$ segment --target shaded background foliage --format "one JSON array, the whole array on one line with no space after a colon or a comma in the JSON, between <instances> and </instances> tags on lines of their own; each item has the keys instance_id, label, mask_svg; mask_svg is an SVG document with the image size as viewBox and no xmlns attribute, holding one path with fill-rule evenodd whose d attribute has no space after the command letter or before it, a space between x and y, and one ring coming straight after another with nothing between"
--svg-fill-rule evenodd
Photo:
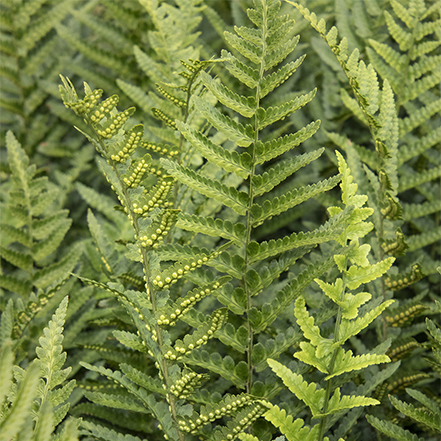
<instances>
[{"instance_id":1,"label":"shaded background foliage","mask_svg":"<svg viewBox=\"0 0 441 441\"><path fill-rule=\"evenodd\" d=\"M175 82L182 60L220 58L222 49L232 49L223 31L233 32L233 26L250 26L246 11L253 3L248 1L79 1L35 0L31 2L4 0L1 6L1 176L0 213L2 226L1 311L4 344L10 325L16 364L25 368L34 359L39 337L62 299L69 294L63 345L67 353L68 379L76 379L78 386L69 398L72 415L79 416L128 434L161 436L153 420L134 418L129 411L104 410L84 399L84 390L110 389L95 372L87 372L79 361L115 369L124 361L143 369L143 356L117 344L112 332L133 330L132 318L107 292L67 277L71 271L99 282L117 281L135 289L142 285L141 274L124 255L123 245L132 237L126 216L112 208L117 202L101 172L94 147L73 125L90 134L84 121L63 106L58 93L59 73L68 77L80 92L83 81L105 91L105 97L119 94L119 108L138 107L130 124L143 123L145 138L174 145L169 132L151 109L170 110L168 98L155 87L158 82ZM317 1L305 5L348 40L349 52L358 47L361 60L374 66L382 83L387 78L394 92L399 125L399 141L395 152L387 152L382 159L376 151L370 128L360 114L345 73L328 45L293 6L283 3L280 11L296 20L291 34L300 34L300 42L286 61L291 62L306 53L306 60L287 81L267 98L268 104L294 98L317 87L317 96L309 105L271 126L272 137L302 129L313 120L321 119L321 130L295 149L298 155L326 146L323 154L309 165L307 172L298 173L275 188L278 194L328 178L338 173L334 150L346 151L348 164L362 194L368 194L375 229L366 240L372 247L375 262L393 254L397 259L388 275L368 285L373 296L397 300L383 321L378 320L350 342L354 351L365 354L389 337L393 341L388 353L393 362L403 360L395 373L373 392L382 405L368 409L372 419L385 419L428 439L436 439L434 429L404 412L387 394L418 404L418 391L439 404L440 368L436 354L440 344L435 327L428 329L425 318L439 313L440 255L440 88L440 3L436 1L351 0ZM326 208L341 205L338 189L317 196L255 229L253 238L262 241L317 228L327 220ZM36 167L28 182L40 211L20 225L14 223L20 206L10 158L6 153L6 132L11 130L21 147L20 156ZM291 308L281 315L280 322L263 336L264 342L274 338L284 348L279 357L285 365L300 371L299 361L293 361L292 334L283 342L279 331L296 325ZM326 243L284 274L274 289L281 287L332 248ZM330 332L323 310L323 299L314 283L307 286L303 295ZM227 74L221 62L210 67L210 73L241 96L247 88ZM287 412L294 414L305 407L277 382L277 403L286 403ZM52 227L29 242L17 240L9 226L34 230L46 222ZM218 209L198 194L188 196L189 207L207 215ZM239 392L221 375L207 390L211 393ZM242 358L229 347L214 341L211 348L238 363ZM261 420L255 424L255 435L268 440L275 429ZM363 440L373 435L373 428L361 417L357 423ZM212 248L220 242L199 235L199 246ZM190 167L208 166L201 155L195 154ZM394 189L388 196L381 172L385 171ZM207 299L199 311L210 313L214 302ZM181 244L191 239L189 233L176 233ZM26 255L26 262L18 261L12 251ZM327 273L328 281L337 278L336 268ZM352 381L362 384L367 380L362 373ZM182 120L186 111L177 109L175 117ZM199 403L207 403L206 391L198 397ZM37 242L47 240L47 245L35 248ZM155 366L148 366L147 372L154 376ZM357 439L357 433L349 433L346 439ZM231 324L240 328L240 321L233 318ZM35 371L25 381L35 381ZM411 19L405 13L414 6ZM95 217L88 213L88 206L94 209ZM51 218L58 213L57 223Z\"/></svg>"}]
</instances>

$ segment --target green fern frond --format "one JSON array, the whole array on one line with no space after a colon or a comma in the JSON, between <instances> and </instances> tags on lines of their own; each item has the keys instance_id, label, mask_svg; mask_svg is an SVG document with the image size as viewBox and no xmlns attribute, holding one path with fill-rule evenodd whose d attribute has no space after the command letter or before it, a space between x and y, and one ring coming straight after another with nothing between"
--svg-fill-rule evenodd
<instances>
[{"instance_id":1,"label":"green fern frond","mask_svg":"<svg viewBox=\"0 0 441 441\"><path fill-rule=\"evenodd\" d=\"M302 376L291 371L291 370L275 360L268 359L268 363L272 370L281 378L284 383L298 399L304 402L311 410L313 417L320 415L324 403L325 393L325 389L319 389L317 384L304 381Z\"/></svg>"},{"instance_id":2,"label":"green fern frond","mask_svg":"<svg viewBox=\"0 0 441 441\"><path fill-rule=\"evenodd\" d=\"M219 110L210 106L200 97L195 97L194 103L197 108L208 121L218 130L226 135L230 140L235 142L242 147L248 147L253 141L253 136L252 138L253 131L250 125L245 126L226 115L222 114Z\"/></svg>"},{"instance_id":3,"label":"green fern frond","mask_svg":"<svg viewBox=\"0 0 441 441\"><path fill-rule=\"evenodd\" d=\"M259 196L270 191L280 183L297 171L319 157L320 157L324 150L323 148L294 157L284 161L280 161L275 165L269 168L261 175L254 175L252 179L255 190L254 195Z\"/></svg>"},{"instance_id":4,"label":"green fern frond","mask_svg":"<svg viewBox=\"0 0 441 441\"><path fill-rule=\"evenodd\" d=\"M163 159L162 162L163 167L174 177L183 183L189 186L202 194L215 199L230 207L239 214L245 214L248 203L248 196L245 192L237 191L234 187L229 187L218 182L199 175L191 169L186 168L168 160Z\"/></svg>"},{"instance_id":5,"label":"green fern frond","mask_svg":"<svg viewBox=\"0 0 441 441\"><path fill-rule=\"evenodd\" d=\"M186 363L204 368L210 371L218 374L223 378L233 383L237 387L241 389L245 389L248 376L248 370L246 365L243 361L236 364L233 359L229 356L222 357L219 353L216 352L210 353L204 350L200 350L198 351L193 351L189 356L184 359Z\"/></svg>"},{"instance_id":6,"label":"green fern frond","mask_svg":"<svg viewBox=\"0 0 441 441\"><path fill-rule=\"evenodd\" d=\"M261 164L281 155L287 151L292 149L311 137L316 133L320 126L320 121L315 121L304 127L297 132L283 137L280 137L272 141L268 141L264 143L258 141L255 146L256 152L256 164Z\"/></svg>"},{"instance_id":7,"label":"green fern frond","mask_svg":"<svg viewBox=\"0 0 441 441\"><path fill-rule=\"evenodd\" d=\"M271 422L274 426L278 428L288 441L312 441L316 440L319 433L319 424L315 425L311 428L304 426L304 421L299 418L294 421L292 415L287 415L285 410L273 405L264 415L265 419Z\"/></svg>"},{"instance_id":8,"label":"green fern frond","mask_svg":"<svg viewBox=\"0 0 441 441\"><path fill-rule=\"evenodd\" d=\"M423 441L423 438L419 438L418 436L413 434L409 431L402 428L397 425L390 422L380 420L372 415L367 415L366 417L369 423L378 430L386 435L399 441Z\"/></svg>"},{"instance_id":9,"label":"green fern frond","mask_svg":"<svg viewBox=\"0 0 441 441\"><path fill-rule=\"evenodd\" d=\"M261 331L270 326L280 313L299 296L308 285L315 279L333 267L335 263L333 257L325 257L313 265L310 265L304 270L286 287L277 293L275 298L270 304L266 304L262 311L254 310L254 316L252 322L257 331Z\"/></svg>"},{"instance_id":10,"label":"green fern frond","mask_svg":"<svg viewBox=\"0 0 441 441\"><path fill-rule=\"evenodd\" d=\"M168 351L164 353L164 358L174 360L179 360L188 355L195 349L196 349L207 343L208 340L214 337L215 332L221 328L225 323L228 317L227 308L220 308L222 309L215 310L205 324L201 326L190 335L186 335L183 340L176 340L174 348L164 348Z\"/></svg>"},{"instance_id":11,"label":"green fern frond","mask_svg":"<svg viewBox=\"0 0 441 441\"><path fill-rule=\"evenodd\" d=\"M86 420L81 422L81 427L86 435L94 437L108 441L141 441L141 438L131 435L119 433L111 429Z\"/></svg>"},{"instance_id":12,"label":"green fern frond","mask_svg":"<svg viewBox=\"0 0 441 441\"><path fill-rule=\"evenodd\" d=\"M216 237L222 237L225 239L233 241L239 246L244 243L245 235L245 226L240 223L232 224L229 220L216 219L194 215L189 215L185 213L180 213L178 217L177 226L185 230L190 231L198 232Z\"/></svg>"},{"instance_id":13,"label":"green fern frond","mask_svg":"<svg viewBox=\"0 0 441 441\"><path fill-rule=\"evenodd\" d=\"M237 152L231 152L217 145L212 142L202 134L192 128L187 124L178 121L177 126L180 131L191 144L194 147L208 160L214 164L230 172L233 172L244 179L246 179L250 173L252 162L250 155L247 153L238 154Z\"/></svg>"},{"instance_id":14,"label":"green fern frond","mask_svg":"<svg viewBox=\"0 0 441 441\"><path fill-rule=\"evenodd\" d=\"M9 408L9 412L3 413L0 423L0 441L8 441L17 435L23 428L28 434L30 430L26 429L27 421L30 417L31 407L37 394L40 378L40 367L38 362L33 362L28 368L23 379L20 383L18 390L14 393L13 400L13 405ZM8 383L8 388L11 386ZM5 372L7 378L7 372Z\"/></svg>"},{"instance_id":15,"label":"green fern frond","mask_svg":"<svg viewBox=\"0 0 441 441\"><path fill-rule=\"evenodd\" d=\"M254 225L257 226L263 223L267 219L277 215L317 195L330 190L338 184L340 180L340 175L337 175L316 184L313 184L295 189L279 197L264 200L262 204L254 204L251 209L252 216Z\"/></svg>"}]
</instances>

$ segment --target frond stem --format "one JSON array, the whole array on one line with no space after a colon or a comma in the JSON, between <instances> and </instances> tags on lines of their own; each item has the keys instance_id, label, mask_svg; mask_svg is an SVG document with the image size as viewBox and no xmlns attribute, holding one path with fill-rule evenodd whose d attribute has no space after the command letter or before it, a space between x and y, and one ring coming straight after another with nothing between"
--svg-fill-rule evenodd
<instances>
[{"instance_id":1,"label":"frond stem","mask_svg":"<svg viewBox=\"0 0 441 441\"><path fill-rule=\"evenodd\" d=\"M322 414L327 412L332 391L334 390L333 385L334 381L331 378L326 385L326 389L323 409L322 410ZM339 341L339 336L340 328L342 317L342 309L340 306L338 309L334 331L334 342ZM327 416L323 416L320 422L318 441L323 441L324 436L326 428ZM343 285L341 293L340 300L343 301L345 293L346 285L346 278L345 274L347 267L347 258L345 258L344 266L344 270L342 275ZM338 352L338 348L334 350L328 369L328 374L332 374L334 369L335 364Z\"/></svg>"}]
</instances>

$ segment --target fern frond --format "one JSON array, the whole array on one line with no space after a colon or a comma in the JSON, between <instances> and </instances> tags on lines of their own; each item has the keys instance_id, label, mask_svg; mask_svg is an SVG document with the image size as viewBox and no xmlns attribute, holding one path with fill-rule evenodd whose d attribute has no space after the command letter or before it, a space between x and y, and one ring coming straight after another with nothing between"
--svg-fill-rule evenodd
<instances>
[{"instance_id":1,"label":"fern frond","mask_svg":"<svg viewBox=\"0 0 441 441\"><path fill-rule=\"evenodd\" d=\"M234 420L228 421L227 425L222 427L222 426L216 428L214 432L213 439L216 441L220 441L232 438L239 433L243 432L253 423L266 411L267 407L260 403L256 402L252 404L247 406L243 409L238 412Z\"/></svg>"},{"instance_id":2,"label":"fern frond","mask_svg":"<svg viewBox=\"0 0 441 441\"><path fill-rule=\"evenodd\" d=\"M179 165L168 160L162 159L162 165L171 175L186 185L207 196L215 199L230 207L239 214L245 214L248 203L248 195L244 192L238 191L232 187L228 187L218 182L201 176L190 169Z\"/></svg>"},{"instance_id":3,"label":"fern frond","mask_svg":"<svg viewBox=\"0 0 441 441\"><path fill-rule=\"evenodd\" d=\"M230 172L233 172L244 179L246 179L250 173L252 163L251 156L247 153L238 154L236 151L231 152L217 145L212 142L202 134L189 126L189 125L178 121L177 126L179 130L191 144L194 147L208 160L212 163Z\"/></svg>"},{"instance_id":4,"label":"fern frond","mask_svg":"<svg viewBox=\"0 0 441 441\"><path fill-rule=\"evenodd\" d=\"M14 396L14 401L12 407L2 415L0 423L0 441L8 441L17 435L26 423L26 420L30 418L31 406L32 406L38 390L40 377L40 367L38 362L34 362L28 367L24 377L20 383L19 387Z\"/></svg>"},{"instance_id":5,"label":"fern frond","mask_svg":"<svg viewBox=\"0 0 441 441\"><path fill-rule=\"evenodd\" d=\"M441 166L431 168L423 172L419 173L406 174L401 177L400 181L399 192L403 192L411 188L413 188L426 182L437 179L437 178L441 177Z\"/></svg>"},{"instance_id":6,"label":"fern frond","mask_svg":"<svg viewBox=\"0 0 441 441\"><path fill-rule=\"evenodd\" d=\"M355 356L352 355L352 351L345 351L341 348L337 351L337 355L333 373L327 376L326 380L342 374L346 372L350 372L355 370L359 370L371 365L390 362L390 358L386 355L366 354Z\"/></svg>"},{"instance_id":7,"label":"fern frond","mask_svg":"<svg viewBox=\"0 0 441 441\"><path fill-rule=\"evenodd\" d=\"M215 108L209 105L200 97L194 97L194 103L198 110L216 129L225 134L232 141L236 142L238 146L245 147L249 146L253 141L253 136L252 138L253 131L250 125L245 126L229 117L223 114Z\"/></svg>"},{"instance_id":8,"label":"fern frond","mask_svg":"<svg viewBox=\"0 0 441 441\"><path fill-rule=\"evenodd\" d=\"M252 183L254 187L254 195L259 196L270 191L280 183L297 171L319 157L320 157L324 150L324 148L309 152L284 161L280 161L275 165L266 170L262 175L254 175L252 178Z\"/></svg>"},{"instance_id":9,"label":"fern frond","mask_svg":"<svg viewBox=\"0 0 441 441\"><path fill-rule=\"evenodd\" d=\"M276 71L271 74L267 75L260 83L260 90L259 97L262 99L286 81L295 73L297 69L302 63L305 57L306 56L302 56L295 61L286 64Z\"/></svg>"},{"instance_id":10,"label":"fern frond","mask_svg":"<svg viewBox=\"0 0 441 441\"><path fill-rule=\"evenodd\" d=\"M317 439L319 432L319 425L317 424L310 429L308 426L304 426L304 421L299 418L294 421L292 415L287 415L285 409L280 409L277 405L273 405L264 415L265 419L271 422L274 426L278 428L288 441L313 441Z\"/></svg>"},{"instance_id":11,"label":"fern frond","mask_svg":"<svg viewBox=\"0 0 441 441\"><path fill-rule=\"evenodd\" d=\"M119 433L113 430L90 421L85 420L81 422L81 426L84 430L84 434L90 436L108 441L141 441L141 438L129 434L125 434Z\"/></svg>"},{"instance_id":12,"label":"fern frond","mask_svg":"<svg viewBox=\"0 0 441 441\"><path fill-rule=\"evenodd\" d=\"M179 360L191 353L193 350L198 348L207 343L208 340L214 337L214 333L224 325L228 316L227 308L221 308L214 311L208 321L198 328L193 334L185 336L183 340L176 340L175 345L173 349L168 349L163 358L174 360Z\"/></svg>"},{"instance_id":13,"label":"fern frond","mask_svg":"<svg viewBox=\"0 0 441 441\"><path fill-rule=\"evenodd\" d=\"M337 175L316 184L313 184L295 189L271 200L268 199L264 200L262 204L254 204L251 209L251 212L253 220L253 225L257 226L263 223L267 219L277 215L317 195L334 188L340 180L340 175Z\"/></svg>"},{"instance_id":14,"label":"fern frond","mask_svg":"<svg viewBox=\"0 0 441 441\"><path fill-rule=\"evenodd\" d=\"M257 109L256 114L258 120L258 124L257 129L260 130L284 118L293 113L310 102L314 97L316 93L316 89L315 89L307 94L302 95L292 100L273 107L261 108Z\"/></svg>"},{"instance_id":15,"label":"fern frond","mask_svg":"<svg viewBox=\"0 0 441 441\"><path fill-rule=\"evenodd\" d=\"M412 112L410 116L399 120L400 132L400 137L402 137L413 130L418 127L423 123L428 120L434 115L441 112L441 99L432 101L425 106L418 109Z\"/></svg>"},{"instance_id":16,"label":"fern frond","mask_svg":"<svg viewBox=\"0 0 441 441\"><path fill-rule=\"evenodd\" d=\"M225 66L231 75L235 76L238 80L252 89L256 88L258 84L259 74L258 70L251 67L243 63L237 59L234 55L227 51L222 50L222 59L226 61Z\"/></svg>"},{"instance_id":17,"label":"fern frond","mask_svg":"<svg viewBox=\"0 0 441 441\"><path fill-rule=\"evenodd\" d=\"M202 367L210 371L218 374L223 378L233 383L237 387L241 389L245 388L247 377L248 379L248 370L247 366L244 362L240 362L236 365L234 361L229 355L222 358L220 354L216 352L210 354L209 352L203 350L201 351L194 351L188 356L184 360L186 363Z\"/></svg>"},{"instance_id":18,"label":"fern frond","mask_svg":"<svg viewBox=\"0 0 441 441\"><path fill-rule=\"evenodd\" d=\"M272 370L279 376L288 388L297 398L305 403L311 410L313 417L319 416L324 403L325 395L325 389L318 389L318 385L315 383L308 383L304 381L302 376L291 371L291 370L275 360L269 359L267 361Z\"/></svg>"},{"instance_id":19,"label":"fern frond","mask_svg":"<svg viewBox=\"0 0 441 441\"><path fill-rule=\"evenodd\" d=\"M402 428L397 425L390 422L380 420L372 415L367 415L366 417L369 423L378 430L386 435L399 441L424 441L423 438L418 438L418 436L413 434L409 431Z\"/></svg>"},{"instance_id":20,"label":"fern frond","mask_svg":"<svg viewBox=\"0 0 441 441\"><path fill-rule=\"evenodd\" d=\"M441 238L441 226L430 231L417 235L413 235L407 238L407 242L409 246L409 250L412 251L420 249L430 244L438 242Z\"/></svg>"},{"instance_id":21,"label":"fern frond","mask_svg":"<svg viewBox=\"0 0 441 441\"><path fill-rule=\"evenodd\" d=\"M132 397L128 397L124 395L110 394L95 392L85 391L86 398L93 402L102 406L110 407L118 409L131 411L138 412L144 414L149 414L152 412L139 402Z\"/></svg>"},{"instance_id":22,"label":"fern frond","mask_svg":"<svg viewBox=\"0 0 441 441\"><path fill-rule=\"evenodd\" d=\"M264 143L260 141L257 142L255 147L256 151L256 164L261 164L279 156L299 145L303 142L308 139L316 133L320 126L320 120L313 122L299 130L299 131L289 135L285 135L284 137L280 137L272 141L268 141Z\"/></svg>"},{"instance_id":23,"label":"fern frond","mask_svg":"<svg viewBox=\"0 0 441 441\"><path fill-rule=\"evenodd\" d=\"M275 298L270 304L266 304L262 311L254 310L254 314L252 321L253 325L257 331L261 331L270 326L280 313L299 296L308 285L315 279L334 266L334 261L333 257L324 257L322 260L310 265L304 270L286 287L277 293Z\"/></svg>"},{"instance_id":24,"label":"fern frond","mask_svg":"<svg viewBox=\"0 0 441 441\"><path fill-rule=\"evenodd\" d=\"M216 97L218 101L245 117L249 118L253 116L256 111L256 103L253 97L240 96L226 87L214 80L211 76L204 72L201 72L200 77L206 88Z\"/></svg>"},{"instance_id":25,"label":"fern frond","mask_svg":"<svg viewBox=\"0 0 441 441\"><path fill-rule=\"evenodd\" d=\"M227 220L217 219L182 213L180 213L178 217L177 226L185 230L203 233L215 237L219 237L235 242L238 246L242 245L245 239L245 225L238 223L234 224Z\"/></svg>"},{"instance_id":26,"label":"fern frond","mask_svg":"<svg viewBox=\"0 0 441 441\"><path fill-rule=\"evenodd\" d=\"M340 213L332 218L327 222L317 229L310 232L291 233L291 235L281 239L258 243L253 241L248 246L248 251L251 262L255 262L290 250L294 248L310 245L316 245L324 241L335 240L340 236L344 222L351 215L351 210Z\"/></svg>"},{"instance_id":27,"label":"fern frond","mask_svg":"<svg viewBox=\"0 0 441 441\"><path fill-rule=\"evenodd\" d=\"M393 396L390 396L389 398L393 406L399 411L410 418L418 422L423 424L431 429L435 431L441 432L441 416L439 410L435 413L427 409L428 408L422 409L416 408L412 405L399 400Z\"/></svg>"}]
</instances>

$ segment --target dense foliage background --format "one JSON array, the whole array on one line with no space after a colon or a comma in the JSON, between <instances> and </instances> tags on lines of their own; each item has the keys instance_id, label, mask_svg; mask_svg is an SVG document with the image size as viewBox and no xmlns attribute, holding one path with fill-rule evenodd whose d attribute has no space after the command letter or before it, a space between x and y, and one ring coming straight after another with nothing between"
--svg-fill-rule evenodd
<instances>
[{"instance_id":1,"label":"dense foliage background","mask_svg":"<svg viewBox=\"0 0 441 441\"><path fill-rule=\"evenodd\" d=\"M0 7L1 88L0 295L0 440L101 440L174 439L311 440L438 439L441 429L441 368L440 291L441 1L429 0L317 0L279 3L271 0L2 0Z\"/></svg>"}]
</instances>

